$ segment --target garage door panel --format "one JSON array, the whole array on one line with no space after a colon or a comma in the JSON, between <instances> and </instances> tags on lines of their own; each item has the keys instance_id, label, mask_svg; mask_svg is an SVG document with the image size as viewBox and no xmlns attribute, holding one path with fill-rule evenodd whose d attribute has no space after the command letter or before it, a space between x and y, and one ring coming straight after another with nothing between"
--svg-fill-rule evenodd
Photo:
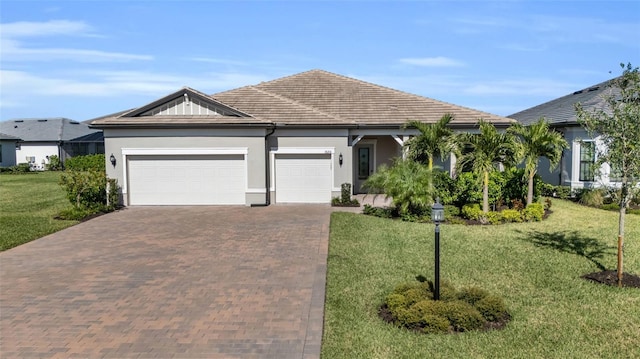
<instances>
[{"instance_id":1,"label":"garage door panel","mask_svg":"<svg viewBox=\"0 0 640 359\"><path fill-rule=\"evenodd\" d=\"M331 199L332 180L331 157L329 154L307 154L301 155L287 154L285 155L277 155L275 160L276 182L276 202L283 203L329 203Z\"/></svg>"},{"instance_id":2,"label":"garage door panel","mask_svg":"<svg viewBox=\"0 0 640 359\"><path fill-rule=\"evenodd\" d=\"M130 156L128 163L129 169L129 190L130 204L135 205L204 205L227 204L245 204L246 174L244 155L162 155L160 156Z\"/></svg>"}]
</instances>

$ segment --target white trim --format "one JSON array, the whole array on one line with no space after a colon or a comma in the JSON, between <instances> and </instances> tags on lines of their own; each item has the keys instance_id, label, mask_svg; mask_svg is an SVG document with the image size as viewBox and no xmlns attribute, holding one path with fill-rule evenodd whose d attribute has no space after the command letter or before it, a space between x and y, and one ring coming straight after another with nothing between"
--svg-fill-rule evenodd
<instances>
[{"instance_id":1,"label":"white trim","mask_svg":"<svg viewBox=\"0 0 640 359\"><path fill-rule=\"evenodd\" d=\"M248 147L217 147L215 148L122 148L122 155L214 155L237 154L241 154L245 155L248 154Z\"/></svg>"},{"instance_id":2,"label":"white trim","mask_svg":"<svg viewBox=\"0 0 640 359\"><path fill-rule=\"evenodd\" d=\"M359 142L361 141L364 136L363 134L356 136L356 139L353 140L351 145L354 146Z\"/></svg>"},{"instance_id":3,"label":"white trim","mask_svg":"<svg viewBox=\"0 0 640 359\"><path fill-rule=\"evenodd\" d=\"M331 147L286 147L284 148L271 148L270 153L277 154L329 154L333 155L335 152L335 148Z\"/></svg>"},{"instance_id":4,"label":"white trim","mask_svg":"<svg viewBox=\"0 0 640 359\"><path fill-rule=\"evenodd\" d=\"M396 135L391 135L396 142L401 146L404 146L404 140L402 139L400 139L400 137ZM404 135L403 138L405 137Z\"/></svg>"},{"instance_id":5,"label":"white trim","mask_svg":"<svg viewBox=\"0 0 640 359\"><path fill-rule=\"evenodd\" d=\"M128 167L127 156L138 155L237 155L239 154L244 156L245 177L246 185L245 191L249 192L248 184L249 180L248 163L247 157L248 153L248 147L215 147L213 148L122 148L123 183L121 188L123 194L129 204L128 189L128 175L127 171Z\"/></svg>"},{"instance_id":6,"label":"white trim","mask_svg":"<svg viewBox=\"0 0 640 359\"><path fill-rule=\"evenodd\" d=\"M246 192L248 194L265 194L266 192L265 188L250 188L252 189L247 189Z\"/></svg>"},{"instance_id":7,"label":"white trim","mask_svg":"<svg viewBox=\"0 0 640 359\"><path fill-rule=\"evenodd\" d=\"M330 154L331 172L331 182L332 188L335 188L335 174L334 167L335 147L277 147L279 148L272 147L269 152L270 170L269 177L270 175L270 192L275 192L275 156L278 154ZM277 192L276 197L277 199Z\"/></svg>"}]
</instances>

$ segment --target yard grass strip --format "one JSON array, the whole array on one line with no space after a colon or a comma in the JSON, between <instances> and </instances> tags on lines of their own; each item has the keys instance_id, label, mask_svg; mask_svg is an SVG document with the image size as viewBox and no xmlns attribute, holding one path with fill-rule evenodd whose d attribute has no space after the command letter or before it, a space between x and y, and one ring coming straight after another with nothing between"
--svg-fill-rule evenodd
<instances>
[{"instance_id":1,"label":"yard grass strip","mask_svg":"<svg viewBox=\"0 0 640 359\"><path fill-rule=\"evenodd\" d=\"M78 223L78 221L57 220L53 218L62 210L71 206L64 191L58 183L60 176L60 172L39 172L15 175L11 174L0 174L0 252L55 232Z\"/></svg>"},{"instance_id":2,"label":"yard grass strip","mask_svg":"<svg viewBox=\"0 0 640 359\"><path fill-rule=\"evenodd\" d=\"M617 214L585 207L567 201L553 200L553 214L543 222L487 226L441 225L441 280L450 282L457 287L476 285L503 297L513 318L504 331L472 332L453 335L424 335L397 328L378 319L378 309L385 296L399 283L412 280L421 274L432 280L434 268L434 226L430 224L410 223L349 213L337 212L332 215L328 267L328 274L322 358L627 358L640 357L640 290L633 288L620 289L590 282L580 278L583 274L616 267ZM640 221L631 220L627 220L625 271L640 274Z\"/></svg>"}]
</instances>

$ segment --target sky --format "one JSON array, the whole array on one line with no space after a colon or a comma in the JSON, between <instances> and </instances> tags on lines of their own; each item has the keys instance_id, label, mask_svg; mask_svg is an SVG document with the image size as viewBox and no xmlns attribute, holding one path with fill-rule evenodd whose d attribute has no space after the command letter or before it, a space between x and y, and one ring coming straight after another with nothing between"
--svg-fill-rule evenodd
<instances>
[{"instance_id":1,"label":"sky","mask_svg":"<svg viewBox=\"0 0 640 359\"><path fill-rule=\"evenodd\" d=\"M0 0L0 119L62 117L83 121L148 104L185 86L210 94L279 78L314 69L320 69L450 103L505 116L621 75L620 62L640 66L640 0L475 1L181 1L89 1L62 1Z\"/></svg>"}]
</instances>

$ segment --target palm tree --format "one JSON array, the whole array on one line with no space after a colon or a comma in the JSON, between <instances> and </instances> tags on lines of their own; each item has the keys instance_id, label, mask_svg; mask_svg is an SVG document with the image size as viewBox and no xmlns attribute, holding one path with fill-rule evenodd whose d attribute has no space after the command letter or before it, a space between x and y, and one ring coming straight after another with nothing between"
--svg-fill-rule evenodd
<instances>
[{"instance_id":1,"label":"palm tree","mask_svg":"<svg viewBox=\"0 0 640 359\"><path fill-rule=\"evenodd\" d=\"M421 133L418 135L409 139L405 145L408 149L408 158L427 165L429 170L433 170L433 160L435 156L440 156L443 161L452 153L457 153L458 148L455 134L447 126L454 118L452 114L445 114L435 123L426 123L418 121L410 121L405 124L404 128L411 127L415 128Z\"/></svg>"},{"instance_id":2,"label":"palm tree","mask_svg":"<svg viewBox=\"0 0 640 359\"><path fill-rule=\"evenodd\" d=\"M463 167L468 165L474 173L479 175L483 182L483 212L488 214L489 210L488 190L489 178L489 173L497 169L496 164L501 163L507 166L511 166L515 163L518 156L514 136L509 133L498 132L494 125L485 121L480 119L478 123L480 132L479 134L468 133L463 135L464 142L467 146L468 152L462 156L459 166Z\"/></svg>"},{"instance_id":3,"label":"palm tree","mask_svg":"<svg viewBox=\"0 0 640 359\"><path fill-rule=\"evenodd\" d=\"M528 182L527 205L531 204L533 200L534 177L537 171L540 157L546 157L550 163L550 170L555 169L559 163L564 149L568 147L567 143L559 132L550 130L548 122L544 118L540 118L538 121L528 126L524 126L520 123L513 125L509 128L509 132L518 136L519 140L520 153L525 163L525 173L528 177Z\"/></svg>"}]
</instances>

